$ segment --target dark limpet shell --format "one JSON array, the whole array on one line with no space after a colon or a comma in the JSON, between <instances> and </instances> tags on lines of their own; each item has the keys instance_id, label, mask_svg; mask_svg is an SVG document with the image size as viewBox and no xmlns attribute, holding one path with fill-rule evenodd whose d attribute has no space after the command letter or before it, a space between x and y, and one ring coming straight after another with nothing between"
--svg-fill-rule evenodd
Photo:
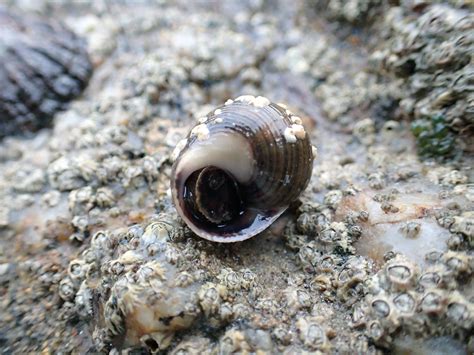
<instances>
[{"instance_id":1,"label":"dark limpet shell","mask_svg":"<svg viewBox=\"0 0 474 355\"><path fill-rule=\"evenodd\" d=\"M179 143L175 154L176 160L173 168L171 187L174 203L178 212L192 230L200 236L211 241L230 242L245 240L261 232L270 226L299 196L308 184L312 173L313 148L303 126L300 118L294 115L282 105L272 103L266 98L247 95L229 101L204 117L200 119L200 123L193 128L186 140Z\"/></svg>"},{"instance_id":2,"label":"dark limpet shell","mask_svg":"<svg viewBox=\"0 0 474 355\"><path fill-rule=\"evenodd\" d=\"M92 73L92 66L87 53L84 41L59 22L42 19L29 15L21 15L12 13L0 6L0 138L7 135L13 134L21 130L35 130L42 127L47 126L55 112L65 108L67 103L83 91Z\"/></svg>"}]
</instances>

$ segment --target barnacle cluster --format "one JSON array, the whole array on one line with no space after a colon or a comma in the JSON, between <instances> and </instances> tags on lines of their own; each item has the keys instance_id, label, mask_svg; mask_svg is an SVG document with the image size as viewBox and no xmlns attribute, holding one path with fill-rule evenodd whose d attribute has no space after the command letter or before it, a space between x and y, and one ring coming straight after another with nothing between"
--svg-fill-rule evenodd
<instances>
[{"instance_id":1,"label":"barnacle cluster","mask_svg":"<svg viewBox=\"0 0 474 355\"><path fill-rule=\"evenodd\" d=\"M396 115L400 95L405 93L397 80L383 81L368 65L363 31L355 32L344 42L332 34L332 26L320 18L316 24L304 10L310 3L268 2L182 2L138 5L93 3L93 21L80 11L74 17L67 14L78 5L36 1L55 16L67 15L65 20L74 30L91 23L80 31L93 45L93 62L100 66L89 87L92 93L57 117L54 128L28 138L9 137L0 142L0 280L2 299L0 305L0 343L4 352L117 352L205 353L350 353L377 354L400 350L406 345L430 350L448 344L455 349L472 351L472 301L473 191L471 165L465 155L456 162L419 162L408 125ZM319 150L308 187L270 227L253 239L224 245L199 238L180 218L172 203L173 163L190 142L205 143L212 137L214 125L221 128L229 107L259 110L273 101L295 121L284 129L278 142L296 144L305 134ZM348 1L345 9L367 14L362 1ZM433 6L416 2L421 15ZM370 39L378 40L383 31L371 31ZM331 8L344 10L342 1L334 1Z\"/></svg>"},{"instance_id":2,"label":"barnacle cluster","mask_svg":"<svg viewBox=\"0 0 474 355\"><path fill-rule=\"evenodd\" d=\"M329 351L331 347L330 339L334 334L319 311L312 308L314 304L309 293L301 287L288 287L276 298L266 293L255 273L249 269L234 269L218 264L216 272L208 265L203 248L190 240L186 241L186 230L169 214L161 214L153 217L149 223L111 231L98 231L92 236L90 244L78 257L69 263L67 274L58 284L58 294L64 302L64 307L72 311L65 315L70 319L80 318L90 333L95 351L117 351L123 349L145 349L152 353L170 349L175 352L185 349L203 349L210 353L231 353L237 351L261 351L274 352L279 349L290 355L296 343L310 350ZM217 339L208 335L206 329L220 334ZM288 319L274 328L277 317ZM308 315L301 319L300 314Z\"/></svg>"},{"instance_id":3,"label":"barnacle cluster","mask_svg":"<svg viewBox=\"0 0 474 355\"><path fill-rule=\"evenodd\" d=\"M137 59L139 64L130 68L124 75L126 79L124 89L130 97L137 97L142 99L149 104L149 115L156 115L163 117L177 118L183 115L183 110L186 115L192 115L204 102L205 98L205 94L201 88L195 83L189 80L189 70L197 64L194 60L181 56L158 52L153 55L148 55Z\"/></svg>"},{"instance_id":4,"label":"barnacle cluster","mask_svg":"<svg viewBox=\"0 0 474 355\"><path fill-rule=\"evenodd\" d=\"M364 296L364 284L374 272L374 262L363 256L355 255L354 245L361 236L362 231L358 223L367 220L368 216L366 211L348 213L344 222L339 219L336 212L337 205L341 201L339 197L336 204L327 194L323 204L316 204L307 200L302 204L297 212L298 216L294 223L288 223L284 234L288 247L297 251L296 260L301 269L305 272L310 291L320 294L323 299L333 302L337 301L350 306ZM331 190L340 194L340 195L354 193L349 191Z\"/></svg>"},{"instance_id":5,"label":"barnacle cluster","mask_svg":"<svg viewBox=\"0 0 474 355\"><path fill-rule=\"evenodd\" d=\"M200 284L199 275L193 274L193 270L183 270L179 268L181 256L178 250L170 245L169 241L177 236L179 232L167 216L158 216L155 222L151 222L145 229L137 225L111 234L100 230L92 237L90 245L82 254L80 258L71 261L68 268L68 275L59 283L59 294L64 301L74 303L77 314L83 319L90 321L95 345L98 350L110 349L110 343L120 344L120 347L132 347L141 345L155 351L167 348L176 332L189 328L200 312L196 295Z\"/></svg>"},{"instance_id":6,"label":"barnacle cluster","mask_svg":"<svg viewBox=\"0 0 474 355\"><path fill-rule=\"evenodd\" d=\"M469 81L473 74L471 55L473 48L471 36L473 22L469 1L405 1L397 3L386 1L337 1L320 1L315 4L318 16L322 14L332 20L338 20L336 27L343 36L347 36L357 43L361 39L374 43L367 70L348 77L341 72L324 72L324 68L307 68L317 82L315 93L322 101L322 107L329 118L345 123L350 121L349 117L356 107L365 107L370 100L371 119L385 121L389 118L397 120L404 118L414 121L414 129L421 157L452 158L458 155L460 149L471 150L469 141L458 136L472 137L473 118L470 100L472 89ZM320 63L331 57L330 49L321 50L319 45L308 48L302 43L288 51L299 55L299 62L310 62L316 57ZM364 28L370 32L369 38L359 31ZM357 60L357 47L354 47L353 61ZM356 85L358 90L351 90Z\"/></svg>"},{"instance_id":7,"label":"barnacle cluster","mask_svg":"<svg viewBox=\"0 0 474 355\"><path fill-rule=\"evenodd\" d=\"M471 61L474 46L471 35L474 24L472 14L467 8L457 8L448 4L427 4L416 8L409 5L391 8L385 17L383 25L385 35L388 40L372 54L372 60L387 72L397 78L404 78L400 83L400 99L399 106L403 115L416 120L414 124L414 132L423 155L445 156L451 154L454 143L450 132L455 132L459 135L472 136L474 118L470 101L473 91L470 81L474 72Z\"/></svg>"},{"instance_id":8,"label":"barnacle cluster","mask_svg":"<svg viewBox=\"0 0 474 355\"><path fill-rule=\"evenodd\" d=\"M324 11L326 16L330 19L348 23L352 25L364 26L368 25L370 21L373 21L375 16L381 12L386 1L382 0L351 0L347 1L339 0L320 0L316 2L316 9L319 11Z\"/></svg>"},{"instance_id":9,"label":"barnacle cluster","mask_svg":"<svg viewBox=\"0 0 474 355\"><path fill-rule=\"evenodd\" d=\"M472 276L472 255L465 252L455 252L449 251L445 253L438 253L435 258L431 258L427 266L421 269L417 265L405 258L398 255L389 260L377 274L367 285L368 293L361 305L355 308L354 318L357 318L359 327L362 322L369 337L378 344L382 346L390 346L394 338L404 334L412 334L418 337L435 336L453 336L466 343L472 340L472 330L474 326L474 306L470 292L464 293L459 290L458 283Z\"/></svg>"}]
</instances>

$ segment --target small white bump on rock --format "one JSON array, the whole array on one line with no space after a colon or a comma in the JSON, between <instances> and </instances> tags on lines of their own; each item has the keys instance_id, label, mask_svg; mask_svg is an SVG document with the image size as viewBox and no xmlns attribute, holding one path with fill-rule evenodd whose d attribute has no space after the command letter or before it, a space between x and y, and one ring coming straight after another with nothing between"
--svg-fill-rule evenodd
<instances>
[{"instance_id":1,"label":"small white bump on rock","mask_svg":"<svg viewBox=\"0 0 474 355\"><path fill-rule=\"evenodd\" d=\"M289 108L288 107L286 104L282 103L277 103L277 105L281 107L281 108L285 110Z\"/></svg>"},{"instance_id":2,"label":"small white bump on rock","mask_svg":"<svg viewBox=\"0 0 474 355\"><path fill-rule=\"evenodd\" d=\"M201 124L206 122L207 120L207 116L203 116L198 118L198 122L201 123Z\"/></svg>"},{"instance_id":3,"label":"small white bump on rock","mask_svg":"<svg viewBox=\"0 0 474 355\"><path fill-rule=\"evenodd\" d=\"M214 115L216 115L216 116L221 114L222 112L222 110L221 109L217 109L214 111Z\"/></svg>"},{"instance_id":4,"label":"small white bump on rock","mask_svg":"<svg viewBox=\"0 0 474 355\"><path fill-rule=\"evenodd\" d=\"M224 106L225 104L226 106L234 103L234 100L230 99L229 99L225 102Z\"/></svg>"},{"instance_id":5,"label":"small white bump on rock","mask_svg":"<svg viewBox=\"0 0 474 355\"><path fill-rule=\"evenodd\" d=\"M317 158L316 157L318 153L318 151L316 147L314 146L312 146L312 154L313 158Z\"/></svg>"}]
</instances>

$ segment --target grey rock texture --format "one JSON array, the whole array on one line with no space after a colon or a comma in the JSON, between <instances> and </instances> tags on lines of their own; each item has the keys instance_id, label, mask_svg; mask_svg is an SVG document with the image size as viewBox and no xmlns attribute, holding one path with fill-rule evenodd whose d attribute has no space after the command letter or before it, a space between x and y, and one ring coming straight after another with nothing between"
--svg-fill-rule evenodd
<instances>
[{"instance_id":1,"label":"grey rock texture","mask_svg":"<svg viewBox=\"0 0 474 355\"><path fill-rule=\"evenodd\" d=\"M3 353L48 352L71 352L205 354L257 353L265 354L344 353L384 354L405 351L406 347L430 353L440 342L453 353L473 353L473 211L474 199L472 158L461 144L454 145L457 159L420 160L410 125L412 118L397 114L408 97L421 104L422 96L411 96L412 81L373 64L373 54L403 37L388 15L409 13L408 5L391 10L372 23L375 28L385 22L386 34L359 32L345 21L336 25L355 32L342 38L333 21L315 14L311 3L282 1L269 3L251 0L242 2L143 2L131 5L105 2L69 3L23 1L11 6L19 13L34 11L58 17L86 38L95 69L86 95L55 116L52 126L29 137L6 137L0 144L0 346ZM263 96L286 105L299 117L317 150L310 183L300 199L267 231L242 243L222 244L209 242L193 234L178 216L171 202L170 177L174 149L201 117L228 100L244 94ZM468 94L458 97L455 106L468 107ZM467 11L461 5L445 4L454 13ZM431 13L431 5L417 9L424 17ZM446 71L450 76L466 68L467 64ZM428 49L408 53L416 58ZM416 28L418 20L410 18L411 27ZM438 89L427 90L427 98Z\"/></svg>"}]
</instances>

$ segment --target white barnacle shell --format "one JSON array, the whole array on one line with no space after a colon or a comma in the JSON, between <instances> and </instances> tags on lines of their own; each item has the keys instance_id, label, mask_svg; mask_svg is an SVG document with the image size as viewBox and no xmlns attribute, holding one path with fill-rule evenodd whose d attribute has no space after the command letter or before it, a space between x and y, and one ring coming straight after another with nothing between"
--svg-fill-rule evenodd
<instances>
[{"instance_id":1,"label":"white barnacle shell","mask_svg":"<svg viewBox=\"0 0 474 355\"><path fill-rule=\"evenodd\" d=\"M174 161L176 160L181 152L181 150L185 147L187 143L187 139L184 139L180 140L174 149L171 155L171 160Z\"/></svg>"},{"instance_id":2,"label":"white barnacle shell","mask_svg":"<svg viewBox=\"0 0 474 355\"><path fill-rule=\"evenodd\" d=\"M255 96L249 95L242 95L235 99L235 101L240 102L246 103L254 106L260 108L270 105L270 100L265 97L261 96L253 97Z\"/></svg>"},{"instance_id":3,"label":"white barnacle shell","mask_svg":"<svg viewBox=\"0 0 474 355\"><path fill-rule=\"evenodd\" d=\"M206 140L209 136L209 130L206 124L202 123L194 127L191 132L191 136L196 136L198 140Z\"/></svg>"},{"instance_id":4,"label":"white barnacle shell","mask_svg":"<svg viewBox=\"0 0 474 355\"><path fill-rule=\"evenodd\" d=\"M306 133L304 127L300 124L293 124L291 127L293 131L295 136L299 139L304 139L306 135Z\"/></svg>"},{"instance_id":5,"label":"white barnacle shell","mask_svg":"<svg viewBox=\"0 0 474 355\"><path fill-rule=\"evenodd\" d=\"M184 147L179 147L179 154L173 166L171 188L173 201L179 214L193 231L201 237L212 241L225 242L233 242L247 239L261 232L271 225L305 189L311 177L313 157L313 149L305 130L296 116L292 117L286 113L286 109L261 96L244 95L228 102L209 113L206 124L200 123L191 130Z\"/></svg>"},{"instance_id":6,"label":"white barnacle shell","mask_svg":"<svg viewBox=\"0 0 474 355\"><path fill-rule=\"evenodd\" d=\"M292 124L291 126L286 128L284 132L284 136L285 138L288 143L296 143L298 139L304 140L306 136L306 134L305 130L303 126L299 124Z\"/></svg>"},{"instance_id":7,"label":"white barnacle shell","mask_svg":"<svg viewBox=\"0 0 474 355\"><path fill-rule=\"evenodd\" d=\"M285 140L289 143L296 143L297 141L296 135L294 133L292 128L290 127L286 127L284 133Z\"/></svg>"},{"instance_id":8,"label":"white barnacle shell","mask_svg":"<svg viewBox=\"0 0 474 355\"><path fill-rule=\"evenodd\" d=\"M291 121L295 124L302 125L302 119L300 117L293 115L291 116L290 117Z\"/></svg>"}]
</instances>

